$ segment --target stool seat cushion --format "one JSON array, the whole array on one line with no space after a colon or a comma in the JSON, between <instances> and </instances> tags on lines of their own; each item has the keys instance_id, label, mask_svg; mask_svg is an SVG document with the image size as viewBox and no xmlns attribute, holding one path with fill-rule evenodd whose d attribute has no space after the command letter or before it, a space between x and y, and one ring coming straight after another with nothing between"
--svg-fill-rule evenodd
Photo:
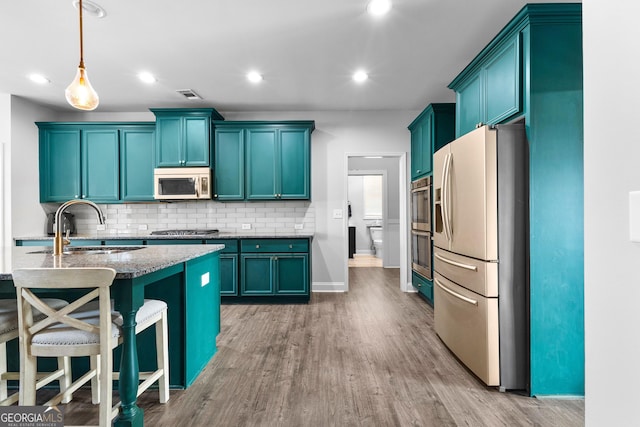
<instances>
[{"instance_id":1,"label":"stool seat cushion","mask_svg":"<svg viewBox=\"0 0 640 427\"><path fill-rule=\"evenodd\" d=\"M94 345L100 343L99 334L80 330L60 323L56 323L44 329L33 336L32 341L32 346ZM136 323L141 323L158 314L168 306L164 301L147 299L138 311L136 315ZM80 310L71 314L71 316L90 324L99 325L99 305L96 300L84 305ZM112 335L115 343L120 336L123 319L119 312L112 310Z\"/></svg>"}]
</instances>

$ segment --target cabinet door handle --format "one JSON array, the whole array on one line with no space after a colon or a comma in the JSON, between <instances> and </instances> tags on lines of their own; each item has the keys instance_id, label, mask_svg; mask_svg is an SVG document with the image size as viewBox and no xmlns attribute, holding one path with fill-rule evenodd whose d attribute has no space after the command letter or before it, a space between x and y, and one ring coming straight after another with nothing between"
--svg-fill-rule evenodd
<instances>
[{"instance_id":1,"label":"cabinet door handle","mask_svg":"<svg viewBox=\"0 0 640 427\"><path fill-rule=\"evenodd\" d=\"M292 249L293 247L292 243L291 245L290 243L289 248Z\"/></svg>"},{"instance_id":2,"label":"cabinet door handle","mask_svg":"<svg viewBox=\"0 0 640 427\"><path fill-rule=\"evenodd\" d=\"M77 199L79 196L78 194L75 194L74 197L75 198Z\"/></svg>"},{"instance_id":3,"label":"cabinet door handle","mask_svg":"<svg viewBox=\"0 0 640 427\"><path fill-rule=\"evenodd\" d=\"M260 247L260 246L258 243L256 246L256 249L259 249Z\"/></svg>"},{"instance_id":4,"label":"cabinet door handle","mask_svg":"<svg viewBox=\"0 0 640 427\"><path fill-rule=\"evenodd\" d=\"M418 173L419 173L422 171L419 169L415 171Z\"/></svg>"},{"instance_id":5,"label":"cabinet door handle","mask_svg":"<svg viewBox=\"0 0 640 427\"><path fill-rule=\"evenodd\" d=\"M214 197L216 198L219 196L216 194L214 194Z\"/></svg>"}]
</instances>

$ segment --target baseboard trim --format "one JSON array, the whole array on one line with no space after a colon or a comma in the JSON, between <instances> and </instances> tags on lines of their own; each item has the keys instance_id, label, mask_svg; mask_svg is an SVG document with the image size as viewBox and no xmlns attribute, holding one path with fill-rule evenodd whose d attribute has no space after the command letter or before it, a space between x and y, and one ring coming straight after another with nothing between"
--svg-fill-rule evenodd
<instances>
[{"instance_id":1,"label":"baseboard trim","mask_svg":"<svg viewBox=\"0 0 640 427\"><path fill-rule=\"evenodd\" d=\"M346 292L345 286L345 282L313 282L311 288L311 292Z\"/></svg>"}]
</instances>

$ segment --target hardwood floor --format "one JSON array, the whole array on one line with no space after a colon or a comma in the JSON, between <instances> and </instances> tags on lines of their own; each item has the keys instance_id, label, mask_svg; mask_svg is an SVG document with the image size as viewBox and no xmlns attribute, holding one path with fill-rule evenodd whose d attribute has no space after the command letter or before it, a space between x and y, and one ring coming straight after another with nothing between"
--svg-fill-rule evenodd
<instances>
[{"instance_id":1,"label":"hardwood floor","mask_svg":"<svg viewBox=\"0 0 640 427\"><path fill-rule=\"evenodd\" d=\"M348 259L348 265L351 269L351 267L383 267L383 259L378 258L374 255L354 254L353 258Z\"/></svg>"},{"instance_id":2,"label":"hardwood floor","mask_svg":"<svg viewBox=\"0 0 640 427\"><path fill-rule=\"evenodd\" d=\"M157 404L157 391L146 392L140 399L147 426L489 426L584 426L584 400L536 399L485 387L456 360L433 332L433 309L416 294L407 294L399 291L398 269L366 268L350 268L350 293L313 293L309 305L224 305L222 311L222 332L218 338L218 352L189 390L172 390L169 402L165 405ZM89 414L95 414L97 407L90 404L89 390L82 390L66 408L65 423L85 423Z\"/></svg>"}]
</instances>

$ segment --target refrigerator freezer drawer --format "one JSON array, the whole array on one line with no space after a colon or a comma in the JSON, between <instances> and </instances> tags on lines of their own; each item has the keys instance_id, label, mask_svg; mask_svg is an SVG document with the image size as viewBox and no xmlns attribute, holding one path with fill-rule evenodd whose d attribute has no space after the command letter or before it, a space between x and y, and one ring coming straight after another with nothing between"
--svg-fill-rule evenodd
<instances>
[{"instance_id":1,"label":"refrigerator freezer drawer","mask_svg":"<svg viewBox=\"0 0 640 427\"><path fill-rule=\"evenodd\" d=\"M500 386L499 341L498 310L498 298L485 298L469 291L444 278L439 273L434 273L434 311L435 331L447 346L462 362L488 386Z\"/></svg>"},{"instance_id":2,"label":"refrigerator freezer drawer","mask_svg":"<svg viewBox=\"0 0 640 427\"><path fill-rule=\"evenodd\" d=\"M487 297L498 297L498 263L478 260L450 252L434 246L434 271L454 282L474 292Z\"/></svg>"}]
</instances>

